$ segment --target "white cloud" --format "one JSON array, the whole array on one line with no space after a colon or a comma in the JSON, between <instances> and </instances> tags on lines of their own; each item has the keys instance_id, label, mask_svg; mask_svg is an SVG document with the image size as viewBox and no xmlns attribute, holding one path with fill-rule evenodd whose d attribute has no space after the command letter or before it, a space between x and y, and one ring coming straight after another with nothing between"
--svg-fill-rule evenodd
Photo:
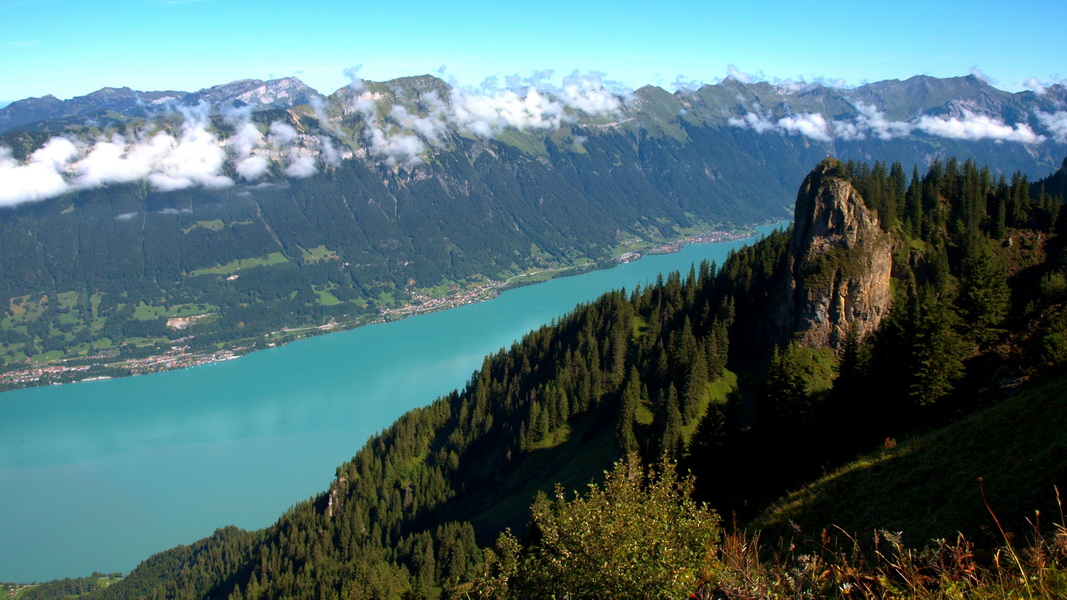
<instances>
[{"instance_id":1,"label":"white cloud","mask_svg":"<svg viewBox=\"0 0 1067 600\"><path fill-rule=\"evenodd\" d=\"M317 173L314 157L307 154L300 154L295 157L291 163L284 171L287 176L298 178L307 178Z\"/></svg>"},{"instance_id":2,"label":"white cloud","mask_svg":"<svg viewBox=\"0 0 1067 600\"><path fill-rule=\"evenodd\" d=\"M566 106L593 116L615 113L621 109L622 103L616 94L604 88L603 74L596 72L590 72L583 75L576 71L564 79L562 87L558 94L561 101Z\"/></svg>"},{"instance_id":3,"label":"white cloud","mask_svg":"<svg viewBox=\"0 0 1067 600\"><path fill-rule=\"evenodd\" d=\"M266 141L258 127L251 122L252 105L247 105L240 108L228 108L223 110L223 115L226 120L234 124L235 133L226 141L233 156L234 169L238 176L245 181L251 182L259 179L269 171L270 161L264 154L266 150ZM274 123L270 129L273 133Z\"/></svg>"},{"instance_id":4,"label":"white cloud","mask_svg":"<svg viewBox=\"0 0 1067 600\"><path fill-rule=\"evenodd\" d=\"M1052 135L1057 142L1063 143L1067 143L1067 111L1058 111L1054 113L1047 113L1039 111L1035 114L1039 121Z\"/></svg>"},{"instance_id":5,"label":"white cloud","mask_svg":"<svg viewBox=\"0 0 1067 600\"><path fill-rule=\"evenodd\" d=\"M399 134L387 135L382 129L372 128L369 132L368 140L370 144L370 149L374 154L385 157L387 164L394 165L400 163L408 166L412 166L421 162L420 154L425 150L425 144L416 136L409 134Z\"/></svg>"},{"instance_id":6,"label":"white cloud","mask_svg":"<svg viewBox=\"0 0 1067 600\"><path fill-rule=\"evenodd\" d=\"M332 141L329 137L321 136L320 141L322 156L324 161L327 165L336 167L340 165L342 159L340 154L334 146Z\"/></svg>"},{"instance_id":7,"label":"white cloud","mask_svg":"<svg viewBox=\"0 0 1067 600\"><path fill-rule=\"evenodd\" d=\"M916 122L916 128L928 134L942 137L975 141L989 139L1017 142L1031 144L1044 142L1047 137L1035 133L1029 125L1025 124L1007 125L1002 120L964 110L962 119L957 117L946 118L924 115Z\"/></svg>"},{"instance_id":8,"label":"white cloud","mask_svg":"<svg viewBox=\"0 0 1067 600\"><path fill-rule=\"evenodd\" d=\"M740 117L731 117L727 119L728 124L735 127L752 129L758 133L765 133L777 130L776 124L771 116L766 114L757 106L755 112L747 112Z\"/></svg>"},{"instance_id":9,"label":"white cloud","mask_svg":"<svg viewBox=\"0 0 1067 600\"><path fill-rule=\"evenodd\" d=\"M0 206L11 206L25 202L34 202L57 196L70 191L71 187L62 174L64 167L77 154L77 148L71 141L61 137L57 137L50 140L42 147L30 155L29 160L24 164L20 164L10 156L10 149L0 147L0 179L3 183L0 187Z\"/></svg>"},{"instance_id":10,"label":"white cloud","mask_svg":"<svg viewBox=\"0 0 1067 600\"><path fill-rule=\"evenodd\" d=\"M202 105L182 111L185 117L178 139L166 132L160 132L148 138L132 142L121 136L114 136L109 140L98 141L86 156L72 165L73 185L80 189L147 179L160 191L169 191L198 185L215 188L225 187L233 184L231 179L221 174L227 156L216 136L207 130L208 107ZM243 152L249 144L241 138L247 134L243 130L238 133L238 145Z\"/></svg>"},{"instance_id":11,"label":"white cloud","mask_svg":"<svg viewBox=\"0 0 1067 600\"><path fill-rule=\"evenodd\" d=\"M887 140L909 135L915 126L906 122L888 120L883 113L874 106L858 102L855 106L858 112L855 125L859 130L870 131L879 139Z\"/></svg>"},{"instance_id":12,"label":"white cloud","mask_svg":"<svg viewBox=\"0 0 1067 600\"><path fill-rule=\"evenodd\" d=\"M420 154L425 150L425 145L416 135L404 132L401 127L417 127L428 133L435 130L435 126L423 118L410 114L405 107L393 106L387 113L388 118L401 123L382 122L378 117L379 103L384 97L380 94L365 89L353 99L351 108L363 117L363 137L367 144L367 150L370 154L385 158L386 164L393 165L400 163L410 166L421 162Z\"/></svg>"},{"instance_id":13,"label":"white cloud","mask_svg":"<svg viewBox=\"0 0 1067 600\"><path fill-rule=\"evenodd\" d=\"M349 86L354 92L359 93L365 89L365 85L363 80L360 75L360 71L362 70L362 64L357 64L344 69L344 74L349 80Z\"/></svg>"},{"instance_id":14,"label":"white cloud","mask_svg":"<svg viewBox=\"0 0 1067 600\"><path fill-rule=\"evenodd\" d=\"M678 74L675 79L670 85L670 88L676 91L681 91L685 92L694 91L706 85L705 80L695 79L691 79L682 74Z\"/></svg>"},{"instance_id":15,"label":"white cloud","mask_svg":"<svg viewBox=\"0 0 1067 600\"><path fill-rule=\"evenodd\" d=\"M187 114L182 126L181 136L176 141L167 134L168 150L154 166L153 172L148 177L149 182L159 191L172 191L198 185L211 188L220 188L233 185L233 181L228 177L220 174L225 164L226 155L217 138L206 128L208 112L210 108L203 104Z\"/></svg>"},{"instance_id":16,"label":"white cloud","mask_svg":"<svg viewBox=\"0 0 1067 600\"><path fill-rule=\"evenodd\" d=\"M775 121L773 117L763 112L760 107L756 106L755 111L746 113L740 117L731 117L726 120L728 124L735 127L752 129L758 133L774 132L792 134L799 134L814 140L822 142L832 141L833 137L830 123L821 114L813 113L806 113L786 116Z\"/></svg>"},{"instance_id":17,"label":"white cloud","mask_svg":"<svg viewBox=\"0 0 1067 600\"><path fill-rule=\"evenodd\" d=\"M426 104L432 108L428 116L420 116L410 113L406 107L398 105L392 106L389 113L390 119L400 127L413 132L433 145L439 145L448 128L443 116L445 108L435 92L431 92L425 100Z\"/></svg>"},{"instance_id":18,"label":"white cloud","mask_svg":"<svg viewBox=\"0 0 1067 600\"><path fill-rule=\"evenodd\" d=\"M832 132L832 137L848 141L863 140L867 138L866 129L856 122L841 121L835 120L829 125Z\"/></svg>"},{"instance_id":19,"label":"white cloud","mask_svg":"<svg viewBox=\"0 0 1067 600\"><path fill-rule=\"evenodd\" d=\"M1047 91L1047 87L1035 77L1032 77L1023 82L1023 87L1032 91L1036 94L1040 96L1044 95Z\"/></svg>"},{"instance_id":20,"label":"white cloud","mask_svg":"<svg viewBox=\"0 0 1067 600\"><path fill-rule=\"evenodd\" d=\"M774 84L779 93L795 94L807 91L817 86L817 84L808 83L802 80L798 81L795 81L791 79L786 79L784 80L776 80Z\"/></svg>"},{"instance_id":21,"label":"white cloud","mask_svg":"<svg viewBox=\"0 0 1067 600\"><path fill-rule=\"evenodd\" d=\"M233 185L233 180L221 174L226 162L226 152L217 137L207 129L208 108L202 106L181 109L185 118L178 138L165 131L132 140L119 135L99 140L87 148L80 148L65 137L54 137L21 164L11 158L9 150L0 149L0 178L5 184L0 193L0 205L11 205L23 202L43 200L73 190L92 188L147 179L157 190L168 191L196 186L218 188ZM243 141L239 132L237 153L247 153L252 144Z\"/></svg>"},{"instance_id":22,"label":"white cloud","mask_svg":"<svg viewBox=\"0 0 1067 600\"><path fill-rule=\"evenodd\" d=\"M1026 123L1008 125L999 119L963 110L963 117L938 117L926 115L910 122L888 120L875 106L856 103L857 113L852 121L836 120L829 122L822 114L810 113L788 115L776 120L757 106L754 111L727 119L728 124L735 127L748 128L761 133L773 132L804 135L810 139L822 142L830 142L836 139L847 140L861 140L871 136L885 141L910 135L916 131L939 137L974 141L990 139L1028 144L1040 144L1048 138L1036 132ZM1059 112L1054 115L1038 113L1038 119L1060 142L1067 133L1067 113Z\"/></svg>"},{"instance_id":23,"label":"white cloud","mask_svg":"<svg viewBox=\"0 0 1067 600\"><path fill-rule=\"evenodd\" d=\"M341 131L338 126L334 123L326 112L326 108L323 99L317 96L313 96L309 98L309 103L319 122L320 127L339 135Z\"/></svg>"},{"instance_id":24,"label":"white cloud","mask_svg":"<svg viewBox=\"0 0 1067 600\"><path fill-rule=\"evenodd\" d=\"M505 78L505 85L500 85L498 77L489 77L477 88L464 87L453 82L449 100L451 104L447 119L462 130L484 138L490 138L509 128L520 129L555 129L578 118L572 112L596 117L614 114L632 99L632 91L604 79L603 74L596 72L581 73L576 71L563 78L559 86L551 82L553 71L536 71L528 77L512 75Z\"/></svg>"},{"instance_id":25,"label":"white cloud","mask_svg":"<svg viewBox=\"0 0 1067 600\"><path fill-rule=\"evenodd\" d=\"M832 141L829 125L826 120L821 114L813 113L805 113L798 115L792 115L784 117L778 121L777 126L788 133L797 133L814 140L824 142L828 142Z\"/></svg>"},{"instance_id":26,"label":"white cloud","mask_svg":"<svg viewBox=\"0 0 1067 600\"><path fill-rule=\"evenodd\" d=\"M273 162L287 162L282 172L291 177L306 177L316 172L318 163L335 166L354 153L339 151L331 137L303 138L290 124L276 120L264 132L251 121L252 106L219 108L223 120L234 127L231 136L220 140L210 127L211 106L206 103L191 107L169 104L169 110L180 112L185 119L178 132L150 124L145 131L126 137L115 135L80 147L65 138L55 138L22 163L13 159L10 152L0 149L0 175L5 184L0 193L0 204L9 205L51 197L69 191L146 180L157 190L168 191L197 186L217 188L233 185L233 180L224 174L228 163L240 181L255 182L270 174ZM432 91L421 95L417 111L409 106L384 105L386 96L369 90L361 77L359 64L346 70L353 96L349 109L363 117L361 137L366 155L382 159L386 164L411 166L420 163L428 148L443 146L452 130L490 139L507 129L532 130L554 129L585 116L601 116L616 113L632 99L632 92L604 79L603 74L574 72L555 85L552 71L537 71L527 77L490 78L477 89L453 85L446 98ZM323 129L341 136L341 130L330 120L321 101L311 103Z\"/></svg>"},{"instance_id":27,"label":"white cloud","mask_svg":"<svg viewBox=\"0 0 1067 600\"><path fill-rule=\"evenodd\" d=\"M728 78L731 78L743 84L749 84L753 82L754 76L742 72L734 64L729 64L727 68Z\"/></svg>"},{"instance_id":28,"label":"white cloud","mask_svg":"<svg viewBox=\"0 0 1067 600\"><path fill-rule=\"evenodd\" d=\"M297 131L292 126L280 121L275 121L271 123L269 130L272 142L277 148L284 148L290 146L297 139L298 135Z\"/></svg>"},{"instance_id":29,"label":"white cloud","mask_svg":"<svg viewBox=\"0 0 1067 600\"><path fill-rule=\"evenodd\" d=\"M251 156L254 150L263 146L264 142L263 136L256 126L251 123L246 121L236 128L236 132L229 140L230 145L234 153L240 160Z\"/></svg>"},{"instance_id":30,"label":"white cloud","mask_svg":"<svg viewBox=\"0 0 1067 600\"><path fill-rule=\"evenodd\" d=\"M994 85L997 83L996 80L991 78L978 67L973 65L970 70L970 74L976 77L987 84Z\"/></svg>"},{"instance_id":31,"label":"white cloud","mask_svg":"<svg viewBox=\"0 0 1067 600\"><path fill-rule=\"evenodd\" d=\"M236 173L243 179L250 182L257 180L267 173L270 167L270 160L263 156L252 156L239 161L235 166Z\"/></svg>"},{"instance_id":32,"label":"white cloud","mask_svg":"<svg viewBox=\"0 0 1067 600\"><path fill-rule=\"evenodd\" d=\"M163 157L178 143L170 134L161 133L143 142L134 144L127 142L124 137L116 135L111 140L97 142L87 156L76 163L72 168L75 174L74 185L79 188L91 188L117 183L125 183L143 179L156 169Z\"/></svg>"},{"instance_id":33,"label":"white cloud","mask_svg":"<svg viewBox=\"0 0 1067 600\"><path fill-rule=\"evenodd\" d=\"M114 220L123 221L129 221L133 219L139 213L135 212L128 212L126 213L122 213L116 216Z\"/></svg>"},{"instance_id":34,"label":"white cloud","mask_svg":"<svg viewBox=\"0 0 1067 600\"><path fill-rule=\"evenodd\" d=\"M510 90L498 90L488 93L481 91L477 92L459 87L453 88L451 96L451 118L456 124L470 132L486 138L495 136L506 128L527 129L554 129L560 126L563 113L563 105L539 92L536 88L530 86L520 93Z\"/></svg>"}]
</instances>

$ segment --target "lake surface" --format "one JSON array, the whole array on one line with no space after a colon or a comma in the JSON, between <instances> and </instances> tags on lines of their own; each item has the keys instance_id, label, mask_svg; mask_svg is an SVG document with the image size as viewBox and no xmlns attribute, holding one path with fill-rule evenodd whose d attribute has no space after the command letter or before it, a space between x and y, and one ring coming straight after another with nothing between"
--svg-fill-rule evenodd
<instances>
[{"instance_id":1,"label":"lake surface","mask_svg":"<svg viewBox=\"0 0 1067 600\"><path fill-rule=\"evenodd\" d=\"M749 241L690 245L677 254L650 256L617 267L507 291L491 301L303 340L222 363L137 377L26 389L0 394L0 581L37 581L115 571L129 572L151 554L210 535L216 528L232 524L249 530L270 525L289 507L327 488L338 465L351 458L367 439L409 409L426 404L466 383L485 355L510 345L527 332L612 289L655 283L658 273L683 270L704 259L722 263L729 251Z\"/></svg>"}]
</instances>

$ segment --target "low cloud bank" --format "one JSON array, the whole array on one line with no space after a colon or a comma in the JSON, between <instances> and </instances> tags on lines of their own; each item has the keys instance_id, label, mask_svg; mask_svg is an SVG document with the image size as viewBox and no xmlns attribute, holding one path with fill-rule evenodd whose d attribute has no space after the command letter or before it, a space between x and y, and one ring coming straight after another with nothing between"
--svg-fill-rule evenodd
<instances>
[{"instance_id":1,"label":"low cloud bank","mask_svg":"<svg viewBox=\"0 0 1067 600\"><path fill-rule=\"evenodd\" d=\"M1042 124L1052 135L1055 140L1060 143L1067 143L1067 111L1057 111L1053 113L1037 112L1037 118Z\"/></svg>"},{"instance_id":2,"label":"low cloud bank","mask_svg":"<svg viewBox=\"0 0 1067 600\"><path fill-rule=\"evenodd\" d=\"M207 129L208 110L206 105L182 109L184 120L177 137L165 131L132 139L117 135L88 144L62 137L54 137L22 163L14 160L7 148L0 149L0 206L10 206L24 202L37 201L74 191L142 180L146 180L158 191L171 191L195 186L221 188L233 185L233 180L222 173L227 160L227 152L214 134ZM236 148L239 153L248 153L247 132L239 132Z\"/></svg>"},{"instance_id":3,"label":"low cloud bank","mask_svg":"<svg viewBox=\"0 0 1067 600\"><path fill-rule=\"evenodd\" d=\"M323 129L322 135L301 134L291 124L276 120L263 131L251 121L252 107L219 109L223 119L235 132L223 140L210 127L211 106L205 103L195 107L169 107L182 113L183 121L179 132L143 131L132 137L117 135L91 142L56 136L22 162L14 159L10 149L0 147L0 207L38 201L74 191L145 180L157 191L170 191L191 187L226 188L240 181L251 185L273 172L293 178L310 177L326 166L335 166L352 153L339 150L331 136L344 137L339 127L329 119L328 108L319 100L311 105ZM631 92L605 81L600 73L572 74L553 84L550 72L539 72L528 78L508 77L502 85L492 78L479 87L463 87L454 82L444 96L433 90L421 96L418 113L400 104L387 104L385 95L368 90L355 67L346 71L354 95L346 111L357 113L362 128L356 150L391 165L416 166L430 148L443 147L452 131L484 139L494 138L506 130L551 130L582 117L617 113L629 99Z\"/></svg>"},{"instance_id":4,"label":"low cloud bank","mask_svg":"<svg viewBox=\"0 0 1067 600\"><path fill-rule=\"evenodd\" d=\"M946 118L923 116L918 120L916 127L925 133L941 137L974 141L988 139L1033 144L1044 142L1047 138L1043 135L1036 134L1028 124L1007 125L1002 120L983 115L975 114L964 110L963 118L954 117Z\"/></svg>"},{"instance_id":5,"label":"low cloud bank","mask_svg":"<svg viewBox=\"0 0 1067 600\"><path fill-rule=\"evenodd\" d=\"M281 120L265 126L252 123L252 106L220 108L218 113L232 133L223 139L210 124L213 108L204 103L194 107L167 106L164 111L181 112L182 124L177 130L160 130L158 124L149 124L143 131L93 140L54 137L23 160L15 159L10 149L0 147L0 207L44 200L69 192L145 180L156 190L169 191L192 187L223 188L239 184L260 186L269 175L306 178L353 156L363 156L389 165L410 167L420 164L428 152L455 142L455 135L492 140L507 131L550 131L584 119L614 120L633 102L633 92L596 72L571 74L558 78L549 70L526 76L491 77L479 86L462 86L440 69L449 86L417 91L418 97L402 99L380 86L366 86L356 66L345 71L350 80L347 106L336 107L315 98L310 105L321 128L313 133L304 132ZM775 117L758 104L726 121L731 126L763 133L799 136L822 144L838 140L891 139L920 135L972 141L989 140L1026 144L1067 143L1067 110L1034 113L1030 123L1012 123L964 109L951 116L923 116L907 121L892 121L874 106L855 102L856 112L848 118L833 119L819 113L805 112ZM775 80L770 82L782 93L799 93L820 87L843 87L843 81ZM744 83L767 80L761 73L749 74L730 64L726 77ZM1024 85L1039 95L1048 94L1051 86L1033 78ZM705 82L677 77L675 89L693 90ZM979 70L974 74L988 80Z\"/></svg>"},{"instance_id":6,"label":"low cloud bank","mask_svg":"<svg viewBox=\"0 0 1067 600\"><path fill-rule=\"evenodd\" d=\"M787 115L776 119L757 106L751 111L739 117L727 118L728 124L735 127L751 129L759 133L777 133L803 136L815 141L827 143L837 140L861 140L871 138L887 140L914 135L918 133L945 138L972 141L991 140L1029 144L1041 144L1049 137L1038 133L1027 123L1008 124L1000 119L964 110L961 116L936 116L924 115L912 121L892 121L873 106L857 103L855 107L857 112L853 120L828 120L819 113L806 113ZM1067 135L1067 126L1064 111L1051 115L1038 111L1034 117L1061 143Z\"/></svg>"},{"instance_id":7,"label":"low cloud bank","mask_svg":"<svg viewBox=\"0 0 1067 600\"><path fill-rule=\"evenodd\" d=\"M527 78L507 77L502 84L497 77L489 78L479 87L465 87L452 80L446 98L433 89L420 97L421 112L417 115L402 105L383 106L384 94L369 90L359 76L359 67L347 71L353 96L349 109L362 117L366 152L384 159L389 164L417 165L429 147L441 147L451 131L484 139L494 138L506 130L555 130L583 115L594 117L618 113L632 96L632 91L606 81L600 73L571 73L558 84L552 83L550 71L539 72Z\"/></svg>"}]
</instances>

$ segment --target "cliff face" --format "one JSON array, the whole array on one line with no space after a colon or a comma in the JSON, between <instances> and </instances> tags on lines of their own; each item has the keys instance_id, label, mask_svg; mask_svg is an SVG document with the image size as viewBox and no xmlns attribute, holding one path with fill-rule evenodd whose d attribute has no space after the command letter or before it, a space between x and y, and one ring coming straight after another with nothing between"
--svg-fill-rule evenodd
<instances>
[{"instance_id":1,"label":"cliff face","mask_svg":"<svg viewBox=\"0 0 1067 600\"><path fill-rule=\"evenodd\" d=\"M799 191L795 207L793 231L788 253L789 269L786 281L786 295L778 315L778 324L787 337L806 347L842 349L852 330L861 339L878 328L889 308L892 250L891 237L880 229L876 215L867 209L862 199L845 176L842 165L836 160L827 158L808 175Z\"/></svg>"}]
</instances>

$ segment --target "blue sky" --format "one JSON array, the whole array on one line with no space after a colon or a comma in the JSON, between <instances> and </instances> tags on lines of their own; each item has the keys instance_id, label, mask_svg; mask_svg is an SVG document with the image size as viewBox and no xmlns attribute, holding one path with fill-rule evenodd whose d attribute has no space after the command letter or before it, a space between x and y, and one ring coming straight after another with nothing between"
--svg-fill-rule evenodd
<instances>
[{"instance_id":1,"label":"blue sky","mask_svg":"<svg viewBox=\"0 0 1067 600\"><path fill-rule=\"evenodd\" d=\"M323 0L318 2L203 0L0 0L0 102L50 94L65 99L107 86L191 91L242 78L266 79L294 75L325 94L347 84L344 69L359 64L364 78L375 80L440 71L464 84L476 85L489 76L523 75L551 68L558 75L596 70L630 88L653 83L671 89L677 77L711 83L725 77L732 66L759 79L838 80L850 86L885 79L903 79L919 73L948 78L977 70L998 88L1018 92L1032 77L1045 85L1067 79L1063 45L1067 3L1060 0L1022 0L1015 2L824 1L811 6L782 2L544 0L538 3L511 3L498 0L377 2Z\"/></svg>"}]
</instances>

